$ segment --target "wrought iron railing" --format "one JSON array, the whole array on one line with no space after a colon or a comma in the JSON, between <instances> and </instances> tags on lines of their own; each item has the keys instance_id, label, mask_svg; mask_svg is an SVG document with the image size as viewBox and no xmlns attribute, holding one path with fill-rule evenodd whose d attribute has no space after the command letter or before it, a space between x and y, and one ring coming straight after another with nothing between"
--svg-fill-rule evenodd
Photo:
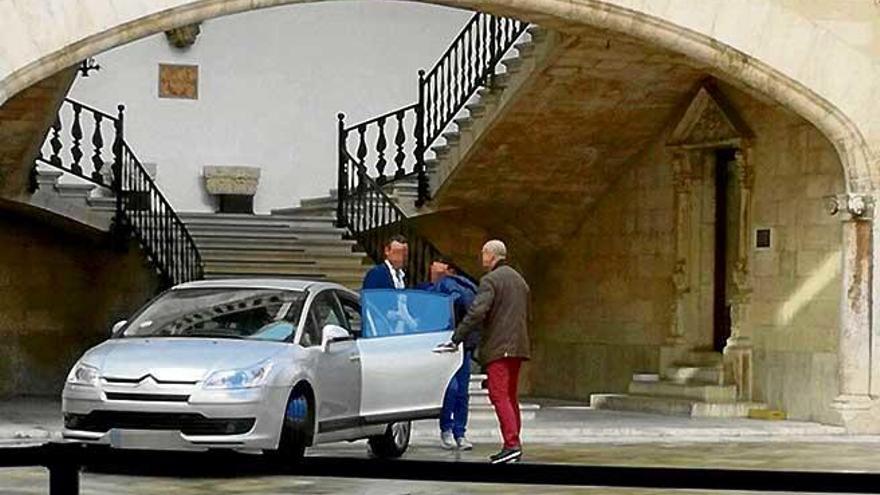
<instances>
[{"instance_id":1,"label":"wrought iron railing","mask_svg":"<svg viewBox=\"0 0 880 495\"><path fill-rule=\"evenodd\" d=\"M418 234L407 221L407 216L393 200L382 190L382 186L370 176L367 169L344 149L340 147L340 159L343 170L343 180L349 193L338 203L343 216L352 220L347 225L349 230L372 259L381 260L384 255L384 246L387 239L396 234L402 234L407 238L409 254L406 271L410 281L422 282L428 279L428 269L431 261L439 252L433 244Z\"/></svg>"},{"instance_id":2,"label":"wrought iron railing","mask_svg":"<svg viewBox=\"0 0 880 495\"><path fill-rule=\"evenodd\" d=\"M418 181L417 206L422 204L430 198L429 186L424 157L425 153L436 141L464 106L481 87L489 85L502 58L529 26L526 22L513 19L498 17L483 13L476 13L459 33L431 70L419 72L419 102L375 118L349 126L345 126L343 113L339 115L339 147L366 169L370 178L380 185L395 180L415 175ZM339 223L344 224L349 220L342 216L342 204L347 193L340 158L339 167Z\"/></svg>"},{"instance_id":3,"label":"wrought iron railing","mask_svg":"<svg viewBox=\"0 0 880 495\"><path fill-rule=\"evenodd\" d=\"M411 280L426 280L429 260L439 252L432 244L414 231L407 222L407 216L381 188L389 182L416 175L418 186L416 205L420 206L431 197L424 156L464 106L481 87L490 85L498 63L528 27L527 23L513 19L498 17L483 13L475 13L430 71L419 71L419 99L416 103L350 126L346 126L342 112L338 117L338 181L337 225L348 229L374 260L382 259L385 239L395 233L405 234L409 240Z\"/></svg>"},{"instance_id":4,"label":"wrought iron railing","mask_svg":"<svg viewBox=\"0 0 880 495\"><path fill-rule=\"evenodd\" d=\"M105 188L115 196L115 211L113 228L116 238L124 241L132 233L159 273L164 287L202 278L203 266L199 252L186 227L137 158L124 138L124 107L120 104L116 117L71 99L65 99L37 157L35 165L49 165L84 180Z\"/></svg>"}]
</instances>

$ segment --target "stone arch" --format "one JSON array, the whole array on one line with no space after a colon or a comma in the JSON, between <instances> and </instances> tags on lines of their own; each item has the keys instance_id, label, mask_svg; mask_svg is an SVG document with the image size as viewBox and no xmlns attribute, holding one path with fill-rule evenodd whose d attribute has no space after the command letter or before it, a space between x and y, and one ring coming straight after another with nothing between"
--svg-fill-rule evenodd
<instances>
[{"instance_id":1,"label":"stone arch","mask_svg":"<svg viewBox=\"0 0 880 495\"><path fill-rule=\"evenodd\" d=\"M802 60L815 55L811 46L795 46L783 43L785 58L767 48L784 42L788 26L795 25L804 30L814 29L816 38L823 34L819 28L798 15L763 0L745 0L738 2L695 0L677 3L616 0L408 0L483 11L522 18L562 30L576 31L579 25L620 32L683 54L706 66L722 79L748 87L775 100L812 123L835 145L843 167L847 192L866 192L874 189L877 164L870 135L880 137L880 120L871 117L873 101L869 98L880 80L880 69L867 56L832 37L821 38L829 60L844 60L860 72L859 85L847 87L834 86L815 69L811 73L784 66L788 58ZM18 11L7 17L13 25L4 30L13 42L0 44L23 50L27 54L9 53L9 63L0 64L0 103L16 93L87 57L152 34L191 23L241 12L280 5L320 1L315 0L169 0L162 2L132 2L123 7L110 0L91 2L79 9L71 8L68 2L56 1L54 6L28 6L28 1L14 4ZM753 33L738 26L719 27L716 21L720 16L734 14L737 8L764 22L762 43L755 44ZM714 10L715 16L688 15L694 11ZM780 68L770 66L777 61ZM33 41L31 46L21 40Z\"/></svg>"},{"instance_id":2,"label":"stone arch","mask_svg":"<svg viewBox=\"0 0 880 495\"><path fill-rule=\"evenodd\" d=\"M870 97L880 85L880 70L867 55L832 37L822 36L823 62L846 63L859 73L858 83L847 87L835 86L817 70L809 71L786 64L789 59L800 61L817 56L816 47L785 44L788 27L795 25L802 30L813 30L816 38L826 33L804 18L764 0L745 0L734 2L695 0L675 3L616 0L408 0L509 15L574 33L581 26L620 32L685 55L706 66L719 78L750 88L769 97L810 121L835 145L844 170L847 192L873 191L877 177L874 141L880 141L880 119L873 118L875 104ZM169 0L162 2L130 2L124 8L110 0L91 2L79 9L71 8L68 2L56 0L55 5L28 6L28 2L15 3L6 34L11 42L0 44L14 48L0 67L0 103L16 93L85 58L148 35L203 20L278 5L312 2L321 0ZM737 9L764 23L760 43L754 42L754 33L734 24L719 27L718 17L737 13ZM713 11L715 15L690 15L694 11ZM783 53L766 48L782 44Z\"/></svg>"}]
</instances>

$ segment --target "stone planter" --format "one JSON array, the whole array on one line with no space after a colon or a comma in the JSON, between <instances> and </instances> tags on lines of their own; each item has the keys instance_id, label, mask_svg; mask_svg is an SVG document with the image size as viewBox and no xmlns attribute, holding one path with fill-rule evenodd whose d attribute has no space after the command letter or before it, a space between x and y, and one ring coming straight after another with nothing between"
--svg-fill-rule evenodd
<instances>
[{"instance_id":1,"label":"stone planter","mask_svg":"<svg viewBox=\"0 0 880 495\"><path fill-rule=\"evenodd\" d=\"M203 171L206 191L210 194L218 197L218 213L244 213L253 214L253 199L258 185L260 174L260 168L256 167L236 166L204 166Z\"/></svg>"}]
</instances>

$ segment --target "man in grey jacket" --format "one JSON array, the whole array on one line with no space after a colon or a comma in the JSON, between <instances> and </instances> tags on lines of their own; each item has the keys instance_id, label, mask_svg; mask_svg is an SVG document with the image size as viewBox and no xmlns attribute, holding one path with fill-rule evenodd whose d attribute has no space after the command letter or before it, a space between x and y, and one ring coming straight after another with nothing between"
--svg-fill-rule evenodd
<instances>
[{"instance_id":1,"label":"man in grey jacket","mask_svg":"<svg viewBox=\"0 0 880 495\"><path fill-rule=\"evenodd\" d=\"M477 294L464 319L460 322L453 335L451 345L454 349L471 332L482 328L479 351L480 359L487 371L489 395L499 421L504 443L502 450L489 458L492 463L518 462L522 455L520 438L521 420L518 398L518 382L521 363L530 357L529 340L527 328L529 313L529 286L520 274L506 263L507 247L499 240L491 240L482 247L482 264L489 272L481 279Z\"/></svg>"}]
</instances>

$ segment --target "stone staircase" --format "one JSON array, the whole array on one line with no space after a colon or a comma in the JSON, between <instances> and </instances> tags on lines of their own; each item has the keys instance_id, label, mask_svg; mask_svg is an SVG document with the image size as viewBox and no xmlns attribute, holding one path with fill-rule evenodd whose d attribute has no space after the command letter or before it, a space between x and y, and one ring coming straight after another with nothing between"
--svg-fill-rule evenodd
<instances>
[{"instance_id":1,"label":"stone staircase","mask_svg":"<svg viewBox=\"0 0 880 495\"><path fill-rule=\"evenodd\" d=\"M683 359L659 373L636 373L629 385L627 394L593 394L590 399L591 407L598 409L643 412L694 417L747 417L750 409L762 409L766 407L763 403L737 401L737 388L724 366L721 353L702 351L689 351Z\"/></svg>"},{"instance_id":2,"label":"stone staircase","mask_svg":"<svg viewBox=\"0 0 880 495\"><path fill-rule=\"evenodd\" d=\"M101 231L109 231L115 212L115 196L111 195L109 190L86 181L75 178L57 169L46 166L36 166L36 181L38 188L30 197L28 201L30 205L62 216Z\"/></svg>"},{"instance_id":3,"label":"stone staircase","mask_svg":"<svg viewBox=\"0 0 880 495\"><path fill-rule=\"evenodd\" d=\"M541 66L543 61L558 43L558 35L538 26L530 26L520 40L498 65L494 79L485 87L478 90L436 142L427 151L425 157L425 168L429 178L431 191L437 191L459 162L475 144L481 134L502 112L505 106L533 72ZM412 175L405 178L392 181L382 188L409 217L428 212L430 208L417 209L415 205L418 187L416 175Z\"/></svg>"},{"instance_id":4,"label":"stone staircase","mask_svg":"<svg viewBox=\"0 0 880 495\"><path fill-rule=\"evenodd\" d=\"M356 242L344 238L346 231L335 227L335 198L329 197L303 200L299 207L276 210L267 215L200 213L180 213L201 254L205 270L205 278L284 277L335 281L352 288L359 288L370 263L364 254L356 251Z\"/></svg>"}]
</instances>

